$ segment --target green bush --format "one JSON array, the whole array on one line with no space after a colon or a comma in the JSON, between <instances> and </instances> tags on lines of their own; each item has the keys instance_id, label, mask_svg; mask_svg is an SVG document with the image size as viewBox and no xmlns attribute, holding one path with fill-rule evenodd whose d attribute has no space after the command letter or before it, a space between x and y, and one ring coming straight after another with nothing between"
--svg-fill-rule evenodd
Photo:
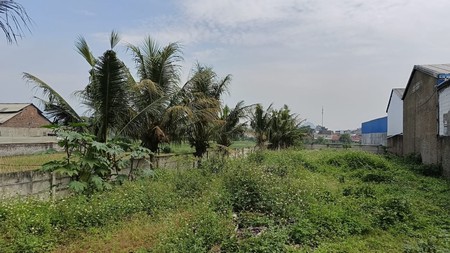
<instances>
[{"instance_id":1,"label":"green bush","mask_svg":"<svg viewBox=\"0 0 450 253\"><path fill-rule=\"evenodd\" d=\"M220 247L221 243L227 240L232 235L233 229L233 225L227 217L219 215L209 208L205 207L200 207L195 210L185 210L190 215L188 215L177 222L181 225L173 225L171 230L164 234L160 235L161 239L161 243L156 246L151 252L209 252L214 247Z\"/></svg>"},{"instance_id":2,"label":"green bush","mask_svg":"<svg viewBox=\"0 0 450 253\"><path fill-rule=\"evenodd\" d=\"M327 160L327 164L337 167L342 167L355 170L356 169L375 169L386 170L390 168L390 167L387 161L381 157L376 155L363 152L341 152L343 153L338 153Z\"/></svg>"},{"instance_id":3,"label":"green bush","mask_svg":"<svg viewBox=\"0 0 450 253\"><path fill-rule=\"evenodd\" d=\"M380 210L377 216L377 223L381 228L385 229L396 224L400 222L404 222L409 221L413 217L412 215L411 206L409 202L405 199L393 197L385 200L380 204Z\"/></svg>"},{"instance_id":4,"label":"green bush","mask_svg":"<svg viewBox=\"0 0 450 253\"><path fill-rule=\"evenodd\" d=\"M271 252L287 252L287 248L286 246L288 239L287 230L276 227L272 227L259 232L257 235L250 235L247 237L242 239L236 238L231 238L225 241L222 248L221 247L222 252L262 253Z\"/></svg>"},{"instance_id":5,"label":"green bush","mask_svg":"<svg viewBox=\"0 0 450 253\"><path fill-rule=\"evenodd\" d=\"M194 198L200 196L204 190L208 188L209 181L207 177L202 174L200 170L196 169L185 171L176 175L174 179L175 189L179 196L183 198Z\"/></svg>"}]
</instances>

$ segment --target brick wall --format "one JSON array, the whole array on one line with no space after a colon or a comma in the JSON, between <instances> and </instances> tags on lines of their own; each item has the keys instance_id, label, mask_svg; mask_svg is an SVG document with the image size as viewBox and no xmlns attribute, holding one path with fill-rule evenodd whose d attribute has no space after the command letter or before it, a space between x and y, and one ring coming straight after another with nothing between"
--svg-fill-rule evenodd
<instances>
[{"instance_id":1,"label":"brick wall","mask_svg":"<svg viewBox=\"0 0 450 253\"><path fill-rule=\"evenodd\" d=\"M38 109L32 105L28 105L30 106L25 107L19 114L7 121L0 126L5 127L12 127L33 128L37 128L50 124L50 122L38 112Z\"/></svg>"}]
</instances>

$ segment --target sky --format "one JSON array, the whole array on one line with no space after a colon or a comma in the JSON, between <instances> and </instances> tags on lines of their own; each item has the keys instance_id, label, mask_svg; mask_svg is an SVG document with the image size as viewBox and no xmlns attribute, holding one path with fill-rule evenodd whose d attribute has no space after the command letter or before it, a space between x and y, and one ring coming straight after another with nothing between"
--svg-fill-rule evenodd
<instances>
[{"instance_id":1,"label":"sky","mask_svg":"<svg viewBox=\"0 0 450 253\"><path fill-rule=\"evenodd\" d=\"M113 29L118 32L122 39L120 44L115 48L120 58L135 73L131 54L126 49L127 42L139 46L148 35L162 45L178 41L183 47L182 82L187 80L194 65L198 62L212 67L221 78L231 73L232 79L228 95L224 97L224 103L233 106L242 99L247 104L261 103L265 108L273 103L273 108L280 108L285 104L302 119L315 125L322 124L322 107L323 111L323 125L333 130L356 129L364 122L384 116L391 89L405 87L414 65L450 63L450 38L448 16L450 1L444 0L212 0L118 0L114 1L104 0L16 0L26 9L33 22L30 32L16 44L9 44L0 32L0 102L38 102L32 97L39 94L21 78L23 72L31 73L49 84L83 114L83 109L73 92L84 88L88 82L90 67L74 48L78 36L84 36L96 57L109 48L109 35Z\"/></svg>"}]
</instances>

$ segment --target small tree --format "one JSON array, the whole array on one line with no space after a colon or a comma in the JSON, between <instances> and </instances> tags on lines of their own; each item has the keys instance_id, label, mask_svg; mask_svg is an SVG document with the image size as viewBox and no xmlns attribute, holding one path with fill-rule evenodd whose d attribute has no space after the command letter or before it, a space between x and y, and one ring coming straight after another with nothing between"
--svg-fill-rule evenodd
<instances>
[{"instance_id":1,"label":"small tree","mask_svg":"<svg viewBox=\"0 0 450 253\"><path fill-rule=\"evenodd\" d=\"M350 134L342 134L341 136L340 134L339 141L340 142L344 144L350 144L352 141Z\"/></svg>"}]
</instances>

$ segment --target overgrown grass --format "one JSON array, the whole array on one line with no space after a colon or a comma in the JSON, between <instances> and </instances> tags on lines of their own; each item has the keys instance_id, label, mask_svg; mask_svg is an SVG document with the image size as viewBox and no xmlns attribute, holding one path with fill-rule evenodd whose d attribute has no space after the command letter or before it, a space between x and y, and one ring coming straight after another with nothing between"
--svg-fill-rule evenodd
<instances>
[{"instance_id":1,"label":"overgrown grass","mask_svg":"<svg viewBox=\"0 0 450 253\"><path fill-rule=\"evenodd\" d=\"M46 252L53 249L59 252L332 252L450 252L450 183L442 179L423 175L427 167L392 157L384 157L361 152L343 151L292 151L253 153L246 159L225 161L220 160L204 162L199 169L159 171L152 177L125 184L109 192L95 194L90 198L75 196L53 203L33 201L0 203L0 252Z\"/></svg>"},{"instance_id":2,"label":"overgrown grass","mask_svg":"<svg viewBox=\"0 0 450 253\"><path fill-rule=\"evenodd\" d=\"M54 160L58 160L65 156L63 153L53 153L42 153L33 155L29 155L13 156L0 157L0 173L20 171L34 170L38 169L45 163Z\"/></svg>"}]
</instances>

